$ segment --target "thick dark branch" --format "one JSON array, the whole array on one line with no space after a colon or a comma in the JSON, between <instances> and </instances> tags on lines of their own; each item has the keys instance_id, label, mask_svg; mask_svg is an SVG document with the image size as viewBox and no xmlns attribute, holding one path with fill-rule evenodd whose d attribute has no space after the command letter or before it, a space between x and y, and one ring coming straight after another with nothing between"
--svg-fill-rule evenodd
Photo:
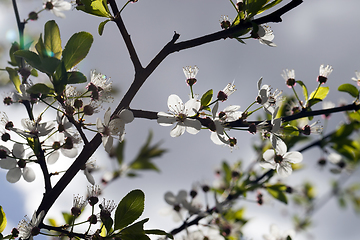
<instances>
[{"instance_id":1,"label":"thick dark branch","mask_svg":"<svg viewBox=\"0 0 360 240\"><path fill-rule=\"evenodd\" d=\"M244 30L252 27L251 22L244 22L246 23L241 23L234 27L207 35L197 38L181 42L174 44L174 47L172 48L172 52L178 51L186 49L195 47L201 45L230 37L236 35L236 33L240 32ZM270 14L263 17L257 18L259 19L252 20L252 22L258 24L258 25L271 22L281 22L281 16L299 5L304 1L301 0L294 0L292 1L276 11Z\"/></svg>"},{"instance_id":2,"label":"thick dark branch","mask_svg":"<svg viewBox=\"0 0 360 240\"><path fill-rule=\"evenodd\" d=\"M118 27L123 38L129 53L131 60L133 63L136 72L143 68L137 54L129 34L128 33L124 23L120 15L116 2L113 0L109 0L110 5L112 9L114 16L115 16L114 21Z\"/></svg>"}]
</instances>

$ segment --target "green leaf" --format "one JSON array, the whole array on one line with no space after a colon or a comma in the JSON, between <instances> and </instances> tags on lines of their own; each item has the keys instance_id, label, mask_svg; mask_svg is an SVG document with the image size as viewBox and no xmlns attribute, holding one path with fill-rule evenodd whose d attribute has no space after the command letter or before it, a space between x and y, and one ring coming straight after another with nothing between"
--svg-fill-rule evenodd
<instances>
[{"instance_id":1,"label":"green leaf","mask_svg":"<svg viewBox=\"0 0 360 240\"><path fill-rule=\"evenodd\" d=\"M46 49L49 56L54 57L60 60L62 53L61 41L59 28L55 21L51 20L46 23L44 29L44 44Z\"/></svg>"},{"instance_id":2,"label":"green leaf","mask_svg":"<svg viewBox=\"0 0 360 240\"><path fill-rule=\"evenodd\" d=\"M297 83L302 87L303 91L303 95L305 100L309 99L308 98L308 92L307 88L303 82L299 80L295 82Z\"/></svg>"},{"instance_id":3,"label":"green leaf","mask_svg":"<svg viewBox=\"0 0 360 240\"><path fill-rule=\"evenodd\" d=\"M329 87L319 87L317 91L316 90L311 93L309 99L318 99L322 100L326 98L326 97L329 92Z\"/></svg>"},{"instance_id":4,"label":"green leaf","mask_svg":"<svg viewBox=\"0 0 360 240\"><path fill-rule=\"evenodd\" d=\"M61 63L57 68L53 77L53 83L56 94L57 92L58 94L63 92L67 83L67 77L68 79L67 71L66 71L64 63L61 60Z\"/></svg>"},{"instance_id":5,"label":"green leaf","mask_svg":"<svg viewBox=\"0 0 360 240\"><path fill-rule=\"evenodd\" d=\"M142 213L144 209L144 205L145 197L144 193L141 190L137 189L130 192L122 199L117 208L115 214L115 219L114 230L117 230L122 229L135 221L135 220L139 218Z\"/></svg>"},{"instance_id":6,"label":"green leaf","mask_svg":"<svg viewBox=\"0 0 360 240\"><path fill-rule=\"evenodd\" d=\"M11 60L9 63L10 64L13 66L19 66L20 68L21 58L19 57L14 55L15 52L19 50L20 50L20 46L17 42L13 42L11 47L9 51L9 55Z\"/></svg>"},{"instance_id":7,"label":"green leaf","mask_svg":"<svg viewBox=\"0 0 360 240\"><path fill-rule=\"evenodd\" d=\"M40 56L33 52L28 50L20 50L14 53L16 54L14 55L23 57L28 63L28 64L42 72L48 74L48 75L52 75L60 63L60 62L61 61L54 57L48 57L44 59L41 59Z\"/></svg>"},{"instance_id":8,"label":"green leaf","mask_svg":"<svg viewBox=\"0 0 360 240\"><path fill-rule=\"evenodd\" d=\"M41 60L39 56L39 55L34 52L27 50L19 50L13 53L15 54L13 55L18 56L24 58L27 62L29 64L33 67L36 68L41 65Z\"/></svg>"},{"instance_id":9,"label":"green leaf","mask_svg":"<svg viewBox=\"0 0 360 240\"><path fill-rule=\"evenodd\" d=\"M120 239L127 240L150 240L150 238L149 237L145 235L145 232L143 226L149 219L147 218L145 219L125 228L118 234L120 238Z\"/></svg>"},{"instance_id":10,"label":"green leaf","mask_svg":"<svg viewBox=\"0 0 360 240\"><path fill-rule=\"evenodd\" d=\"M64 62L66 71L67 70L69 70L85 58L89 51L93 41L93 38L91 34L86 32L78 32L80 33L76 33L70 38L65 47L62 54L63 56L62 61Z\"/></svg>"},{"instance_id":11,"label":"green leaf","mask_svg":"<svg viewBox=\"0 0 360 240\"><path fill-rule=\"evenodd\" d=\"M248 1L247 6L246 4L247 8L248 17L249 19L258 14L266 3L269 1L265 0L251 0L253 1Z\"/></svg>"},{"instance_id":12,"label":"green leaf","mask_svg":"<svg viewBox=\"0 0 360 240\"><path fill-rule=\"evenodd\" d=\"M0 206L0 233L3 232L7 224L7 219L4 211L3 210L2 206Z\"/></svg>"},{"instance_id":13,"label":"green leaf","mask_svg":"<svg viewBox=\"0 0 360 240\"><path fill-rule=\"evenodd\" d=\"M106 17L110 18L112 17L109 10L107 6L107 1L105 0L82 0L82 5L78 5L75 9L80 10L93 15L101 17Z\"/></svg>"},{"instance_id":14,"label":"green leaf","mask_svg":"<svg viewBox=\"0 0 360 240\"><path fill-rule=\"evenodd\" d=\"M141 148L136 158L129 164L129 168L134 169L148 170L152 170L159 171L159 169L151 162L150 162L153 158L158 157L159 157L164 153L167 151L164 149L159 148L160 143L158 143L152 146L150 146L151 141L152 137L152 132L149 132L148 138L147 139L145 143Z\"/></svg>"},{"instance_id":15,"label":"green leaf","mask_svg":"<svg viewBox=\"0 0 360 240\"><path fill-rule=\"evenodd\" d=\"M299 134L299 129L296 127L291 125L287 125L283 127L283 131L286 136L290 136L288 135L294 136L298 136Z\"/></svg>"},{"instance_id":16,"label":"green leaf","mask_svg":"<svg viewBox=\"0 0 360 240\"><path fill-rule=\"evenodd\" d=\"M205 106L204 107L209 105L212 99L213 95L213 90L211 89L207 91L201 98L201 106Z\"/></svg>"},{"instance_id":17,"label":"green leaf","mask_svg":"<svg viewBox=\"0 0 360 240\"><path fill-rule=\"evenodd\" d=\"M44 94L48 94L54 91L53 89L42 83L38 83L30 87L27 91L29 93L37 94L39 93Z\"/></svg>"},{"instance_id":18,"label":"green leaf","mask_svg":"<svg viewBox=\"0 0 360 240\"><path fill-rule=\"evenodd\" d=\"M71 71L73 72L67 72L67 84L74 84L83 83L87 82L87 78L80 72L76 71Z\"/></svg>"},{"instance_id":19,"label":"green leaf","mask_svg":"<svg viewBox=\"0 0 360 240\"><path fill-rule=\"evenodd\" d=\"M42 39L42 35L41 33L38 41L35 45L35 49L36 49L38 54L40 57L41 58L47 58L48 56L47 52L45 48L45 46Z\"/></svg>"},{"instance_id":20,"label":"green leaf","mask_svg":"<svg viewBox=\"0 0 360 240\"><path fill-rule=\"evenodd\" d=\"M322 100L317 98L313 98L309 100L307 104L307 107L309 108L317 103L322 101ZM307 110L311 111L311 109L309 109ZM309 120L311 120L310 118Z\"/></svg>"},{"instance_id":21,"label":"green leaf","mask_svg":"<svg viewBox=\"0 0 360 240\"><path fill-rule=\"evenodd\" d=\"M99 35L102 36L104 30L105 24L109 22L110 21L112 20L110 19L108 19L104 21L99 24L98 31Z\"/></svg>"},{"instance_id":22,"label":"green leaf","mask_svg":"<svg viewBox=\"0 0 360 240\"><path fill-rule=\"evenodd\" d=\"M359 91L354 85L346 83L347 84L343 84L338 87L338 91L346 92L350 94L352 96L356 98L360 97L359 96Z\"/></svg>"},{"instance_id":23,"label":"green leaf","mask_svg":"<svg viewBox=\"0 0 360 240\"><path fill-rule=\"evenodd\" d=\"M69 225L73 223L74 217L74 216L69 213L65 212L62 212L62 214L66 224L70 224Z\"/></svg>"},{"instance_id":24,"label":"green leaf","mask_svg":"<svg viewBox=\"0 0 360 240\"><path fill-rule=\"evenodd\" d=\"M286 186L282 184L275 184L273 185L267 186L266 189L270 195L271 195L276 199L286 204L287 204L287 198L284 192L286 190Z\"/></svg>"},{"instance_id":25,"label":"green leaf","mask_svg":"<svg viewBox=\"0 0 360 240\"><path fill-rule=\"evenodd\" d=\"M102 219L102 223L103 223L106 229L107 233L111 232L112 227L113 223L113 219L110 217L111 218Z\"/></svg>"},{"instance_id":26,"label":"green leaf","mask_svg":"<svg viewBox=\"0 0 360 240\"><path fill-rule=\"evenodd\" d=\"M275 6L281 2L283 1L281 0L274 0L274 1L264 6L258 13L259 14L266 10L271 8Z\"/></svg>"},{"instance_id":27,"label":"green leaf","mask_svg":"<svg viewBox=\"0 0 360 240\"><path fill-rule=\"evenodd\" d=\"M6 71L8 72L10 80L12 81L14 85L16 90L20 93L22 93L20 89L21 81L19 77L18 73L15 69L8 67L6 67Z\"/></svg>"},{"instance_id":28,"label":"green leaf","mask_svg":"<svg viewBox=\"0 0 360 240\"><path fill-rule=\"evenodd\" d=\"M168 237L166 238L174 239L173 235L170 234L162 230L156 229L152 229L150 230L145 230L145 234L161 235Z\"/></svg>"}]
</instances>

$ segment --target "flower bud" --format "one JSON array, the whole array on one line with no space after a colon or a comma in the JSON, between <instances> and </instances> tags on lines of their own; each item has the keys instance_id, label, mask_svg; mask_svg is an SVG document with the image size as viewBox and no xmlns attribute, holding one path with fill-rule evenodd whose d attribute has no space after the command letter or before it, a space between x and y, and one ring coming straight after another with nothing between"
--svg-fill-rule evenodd
<instances>
[{"instance_id":1,"label":"flower bud","mask_svg":"<svg viewBox=\"0 0 360 240\"><path fill-rule=\"evenodd\" d=\"M4 135L3 133L1 137L2 141L4 141L5 142L11 139L10 135L8 133L4 133Z\"/></svg>"},{"instance_id":2,"label":"flower bud","mask_svg":"<svg viewBox=\"0 0 360 240\"><path fill-rule=\"evenodd\" d=\"M13 228L11 232L13 238L14 236L14 238L18 237L19 233L18 229L17 228Z\"/></svg>"},{"instance_id":3,"label":"flower bud","mask_svg":"<svg viewBox=\"0 0 360 240\"><path fill-rule=\"evenodd\" d=\"M5 97L3 101L4 104L6 105L10 105L14 102L13 101L11 97Z\"/></svg>"},{"instance_id":4,"label":"flower bud","mask_svg":"<svg viewBox=\"0 0 360 240\"><path fill-rule=\"evenodd\" d=\"M74 107L77 108L81 108L83 105L83 101L80 99L76 99L74 102Z\"/></svg>"},{"instance_id":5,"label":"flower bud","mask_svg":"<svg viewBox=\"0 0 360 240\"><path fill-rule=\"evenodd\" d=\"M89 105L85 105L83 109L84 113L84 114L89 116L93 115L94 111L94 108L93 107Z\"/></svg>"},{"instance_id":6,"label":"flower bud","mask_svg":"<svg viewBox=\"0 0 360 240\"><path fill-rule=\"evenodd\" d=\"M38 18L38 14L35 12L33 11L29 13L28 18L31 20L37 20Z\"/></svg>"},{"instance_id":7,"label":"flower bud","mask_svg":"<svg viewBox=\"0 0 360 240\"><path fill-rule=\"evenodd\" d=\"M286 85L290 87L291 87L295 86L296 82L295 79L291 78L290 78L286 80Z\"/></svg>"},{"instance_id":8,"label":"flower bud","mask_svg":"<svg viewBox=\"0 0 360 240\"><path fill-rule=\"evenodd\" d=\"M91 215L88 219L89 223L92 224L96 224L98 220L97 221L97 216L93 214L94 215Z\"/></svg>"},{"instance_id":9,"label":"flower bud","mask_svg":"<svg viewBox=\"0 0 360 240\"><path fill-rule=\"evenodd\" d=\"M45 9L50 10L52 10L54 6L53 6L52 2L48 1L47 3L46 1L45 8Z\"/></svg>"},{"instance_id":10,"label":"flower bud","mask_svg":"<svg viewBox=\"0 0 360 240\"><path fill-rule=\"evenodd\" d=\"M248 130L251 134L255 134L257 131L256 125L253 123L249 125Z\"/></svg>"},{"instance_id":11,"label":"flower bud","mask_svg":"<svg viewBox=\"0 0 360 240\"><path fill-rule=\"evenodd\" d=\"M195 198L197 195L197 191L195 190L191 190L190 192L190 196L193 198Z\"/></svg>"}]
</instances>

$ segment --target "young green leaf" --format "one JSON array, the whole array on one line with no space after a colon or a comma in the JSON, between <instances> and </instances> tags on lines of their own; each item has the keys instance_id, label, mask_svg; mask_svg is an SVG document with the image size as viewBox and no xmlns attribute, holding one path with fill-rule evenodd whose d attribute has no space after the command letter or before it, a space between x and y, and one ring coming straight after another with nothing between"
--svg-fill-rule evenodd
<instances>
[{"instance_id":1,"label":"young green leaf","mask_svg":"<svg viewBox=\"0 0 360 240\"><path fill-rule=\"evenodd\" d=\"M42 39L42 35L41 33L37 43L35 45L35 49L36 49L38 54L40 57L41 58L47 58L48 56L47 52L45 48L45 46Z\"/></svg>"},{"instance_id":2,"label":"young green leaf","mask_svg":"<svg viewBox=\"0 0 360 240\"><path fill-rule=\"evenodd\" d=\"M85 58L88 53L93 42L93 38L91 34L86 32L78 32L80 33L75 33L69 40L66 45L62 53L63 56L62 61L64 62L66 71L67 70L69 70Z\"/></svg>"},{"instance_id":3,"label":"young green leaf","mask_svg":"<svg viewBox=\"0 0 360 240\"><path fill-rule=\"evenodd\" d=\"M98 32L100 36L102 35L104 30L105 24L109 22L110 21L112 20L110 19L108 19L100 23L98 28Z\"/></svg>"},{"instance_id":4,"label":"young green leaf","mask_svg":"<svg viewBox=\"0 0 360 240\"><path fill-rule=\"evenodd\" d=\"M13 42L11 47L9 51L9 54L11 61L7 62L13 66L18 66L20 67L21 58L17 56L14 55L15 52L19 50L20 50L20 46L17 42Z\"/></svg>"},{"instance_id":5,"label":"young green leaf","mask_svg":"<svg viewBox=\"0 0 360 240\"><path fill-rule=\"evenodd\" d=\"M307 88L303 82L299 80L295 82L297 83L302 87L303 91L303 95L305 100L309 99L308 98L308 92Z\"/></svg>"},{"instance_id":6,"label":"young green leaf","mask_svg":"<svg viewBox=\"0 0 360 240\"><path fill-rule=\"evenodd\" d=\"M67 72L67 78L68 76L67 83L68 84L74 84L83 83L87 82L87 78L80 72L76 71L71 71L73 72Z\"/></svg>"},{"instance_id":7,"label":"young green leaf","mask_svg":"<svg viewBox=\"0 0 360 240\"><path fill-rule=\"evenodd\" d=\"M283 131L286 136L298 136L299 134L299 129L296 127L291 125L287 125L283 127Z\"/></svg>"},{"instance_id":8,"label":"young green leaf","mask_svg":"<svg viewBox=\"0 0 360 240\"><path fill-rule=\"evenodd\" d=\"M143 225L150 219L147 218L145 219L140 221L132 225L125 228L118 234L117 235L120 239L127 240L135 240L133 239L140 240L150 240L150 239L145 233Z\"/></svg>"},{"instance_id":9,"label":"young green leaf","mask_svg":"<svg viewBox=\"0 0 360 240\"><path fill-rule=\"evenodd\" d=\"M37 94L39 93L44 94L48 94L54 91L53 89L42 83L38 83L30 87L27 91L28 93Z\"/></svg>"},{"instance_id":10,"label":"young green leaf","mask_svg":"<svg viewBox=\"0 0 360 240\"><path fill-rule=\"evenodd\" d=\"M318 99L322 100L326 98L326 97L329 92L329 87L319 87L319 88L316 92L316 90L311 93L309 99Z\"/></svg>"},{"instance_id":11,"label":"young green leaf","mask_svg":"<svg viewBox=\"0 0 360 240\"><path fill-rule=\"evenodd\" d=\"M8 72L10 80L12 81L14 85L16 90L20 93L22 93L20 89L21 81L19 77L18 73L15 69L8 67L6 67L6 71Z\"/></svg>"},{"instance_id":12,"label":"young green leaf","mask_svg":"<svg viewBox=\"0 0 360 240\"><path fill-rule=\"evenodd\" d=\"M51 20L46 23L44 29L44 44L47 51L48 55L56 58L60 60L62 53L61 41L59 28L55 21Z\"/></svg>"},{"instance_id":13,"label":"young green leaf","mask_svg":"<svg viewBox=\"0 0 360 240\"><path fill-rule=\"evenodd\" d=\"M2 206L0 206L0 233L3 232L7 224L7 219L4 211L3 210Z\"/></svg>"},{"instance_id":14,"label":"young green leaf","mask_svg":"<svg viewBox=\"0 0 360 240\"><path fill-rule=\"evenodd\" d=\"M350 94L352 96L356 98L360 97L359 96L359 91L354 85L346 83L347 84L343 84L338 87L338 91L346 92Z\"/></svg>"},{"instance_id":15,"label":"young green leaf","mask_svg":"<svg viewBox=\"0 0 360 240\"><path fill-rule=\"evenodd\" d=\"M204 107L209 105L212 99L213 95L213 90L211 89L207 91L201 98L201 106L205 106Z\"/></svg>"},{"instance_id":16,"label":"young green leaf","mask_svg":"<svg viewBox=\"0 0 360 240\"><path fill-rule=\"evenodd\" d=\"M118 205L118 206L115 213L115 219L114 230L118 230L122 229L135 221L135 220L139 218L142 213L144 209L144 204L145 196L144 194L141 190L137 189L128 193L121 201Z\"/></svg>"},{"instance_id":17,"label":"young green leaf","mask_svg":"<svg viewBox=\"0 0 360 240\"><path fill-rule=\"evenodd\" d=\"M80 10L93 15L101 17L106 17L110 18L111 16L110 12L107 6L107 1L105 0L82 0L82 5L78 5L75 9Z\"/></svg>"},{"instance_id":18,"label":"young green leaf","mask_svg":"<svg viewBox=\"0 0 360 240\"><path fill-rule=\"evenodd\" d=\"M286 186L282 184L275 184L273 185L267 186L266 189L270 195L271 195L276 199L286 204L287 204L287 198L284 192L286 190Z\"/></svg>"}]
</instances>

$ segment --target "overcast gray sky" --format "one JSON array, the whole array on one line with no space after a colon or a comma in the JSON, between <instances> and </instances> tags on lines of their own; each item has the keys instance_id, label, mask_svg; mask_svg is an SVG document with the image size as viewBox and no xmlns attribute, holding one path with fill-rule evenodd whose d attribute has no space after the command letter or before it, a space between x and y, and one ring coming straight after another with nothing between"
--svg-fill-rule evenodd
<instances>
[{"instance_id":1,"label":"overcast gray sky","mask_svg":"<svg viewBox=\"0 0 360 240\"><path fill-rule=\"evenodd\" d=\"M283 23L269 24L274 32L276 48L267 47L252 39L246 41L246 46L234 40L226 39L170 55L150 77L133 101L130 108L157 111L167 111L167 99L170 94L177 94L186 102L189 93L182 70L184 66L197 65L200 70L197 76L198 81L194 88L195 93L202 94L212 88L216 92L223 89L226 84L235 80L237 91L220 108L222 109L231 104L241 105L243 111L255 98L257 94L256 82L262 76L263 82L291 94L280 75L284 69L295 69L296 79L305 82L309 89L314 89L317 84L316 79L321 64L331 64L334 69L327 84L330 88L330 100L336 103L342 98L350 100L346 94L337 92L337 87L343 83L352 83L351 77L355 76L355 70L360 70L359 53L360 2L356 0L306 0L300 6L283 16ZM144 217L150 217L150 221L146 224L146 228L160 228L168 231L181 223L172 223L170 217L159 216L158 211L167 205L163 200L163 195L168 189L176 193L181 189L190 190L193 183L200 181L213 182L214 171L224 159L232 163L242 158L245 167L257 158L251 150L251 143L259 138L245 133L235 133L239 143L239 148L232 151L228 148L215 145L210 141L210 134L206 129L194 136L186 133L178 138L171 138L169 134L171 128L159 126L155 121L137 119L126 127L126 160L130 161L146 138L149 130L154 130L154 141L164 141L162 146L169 150L161 159L155 160L162 173L144 173L140 179L120 179L105 189L105 197L119 201L126 193L135 188L141 188L146 193L146 203ZM145 66L172 37L175 31L181 35L179 41L187 40L220 30L219 20L221 15L235 16L233 6L226 0L139 0L139 3L129 5L123 12L123 18L142 62ZM63 45L72 34L79 31L87 31L93 34L94 42L87 58L79 64L78 69L87 75L93 68L109 76L120 90L120 94L110 106L114 108L131 83L134 73L130 60L120 34L114 23L107 23L103 36L97 34L98 25L103 19L85 14L76 10L66 12L66 19L57 18L48 12L41 14L39 20L28 24L27 31L37 36L42 31L44 23L51 19L55 19L60 28ZM314 216L314 227L308 232L316 239L338 239L357 240L360 233L359 227L360 219L349 209L341 211L333 199ZM41 199L42 188L42 177L38 176L36 182L29 184L22 180L12 185L6 182L5 177L6 171L0 171L0 179L3 192L0 197L0 203L4 208L24 205L23 209L19 207L17 211L6 212L11 223L16 224L26 214L31 215ZM259 240L273 222L283 230L291 229L291 208L284 216L285 206L271 200L267 205L261 206L240 202L248 207L247 215L251 220L243 232L250 238ZM298 184L308 180L317 184L319 192L325 192L332 177L324 171L319 174L316 163L321 156L320 151L312 151L304 154L304 163L307 169L294 174L287 179L288 183ZM59 212L70 210L73 194L86 194L86 181L82 173L78 173L76 180L55 204L56 208L47 215L59 218ZM0 1L0 32L3 41L11 32L17 30L12 8L5 8L5 0ZM18 0L21 17L25 19L29 11L42 9L41 0ZM111 165L104 151L100 147L93 158L100 167L110 170ZM341 114L336 114L330 121L328 130L335 128L337 123L344 119ZM16 119L23 109L18 108L8 114L11 120ZM297 239L309 239L309 235L299 235ZM9 108L0 105L0 110L8 112ZM9 91L9 88L2 88L1 92ZM353 176L353 180L360 180L358 176ZM119 6L126 1L118 0ZM283 0L282 6L290 1ZM11 190L11 195L3 194ZM97 116L103 119L103 113ZM98 181L101 175L96 175Z\"/></svg>"}]
</instances>

